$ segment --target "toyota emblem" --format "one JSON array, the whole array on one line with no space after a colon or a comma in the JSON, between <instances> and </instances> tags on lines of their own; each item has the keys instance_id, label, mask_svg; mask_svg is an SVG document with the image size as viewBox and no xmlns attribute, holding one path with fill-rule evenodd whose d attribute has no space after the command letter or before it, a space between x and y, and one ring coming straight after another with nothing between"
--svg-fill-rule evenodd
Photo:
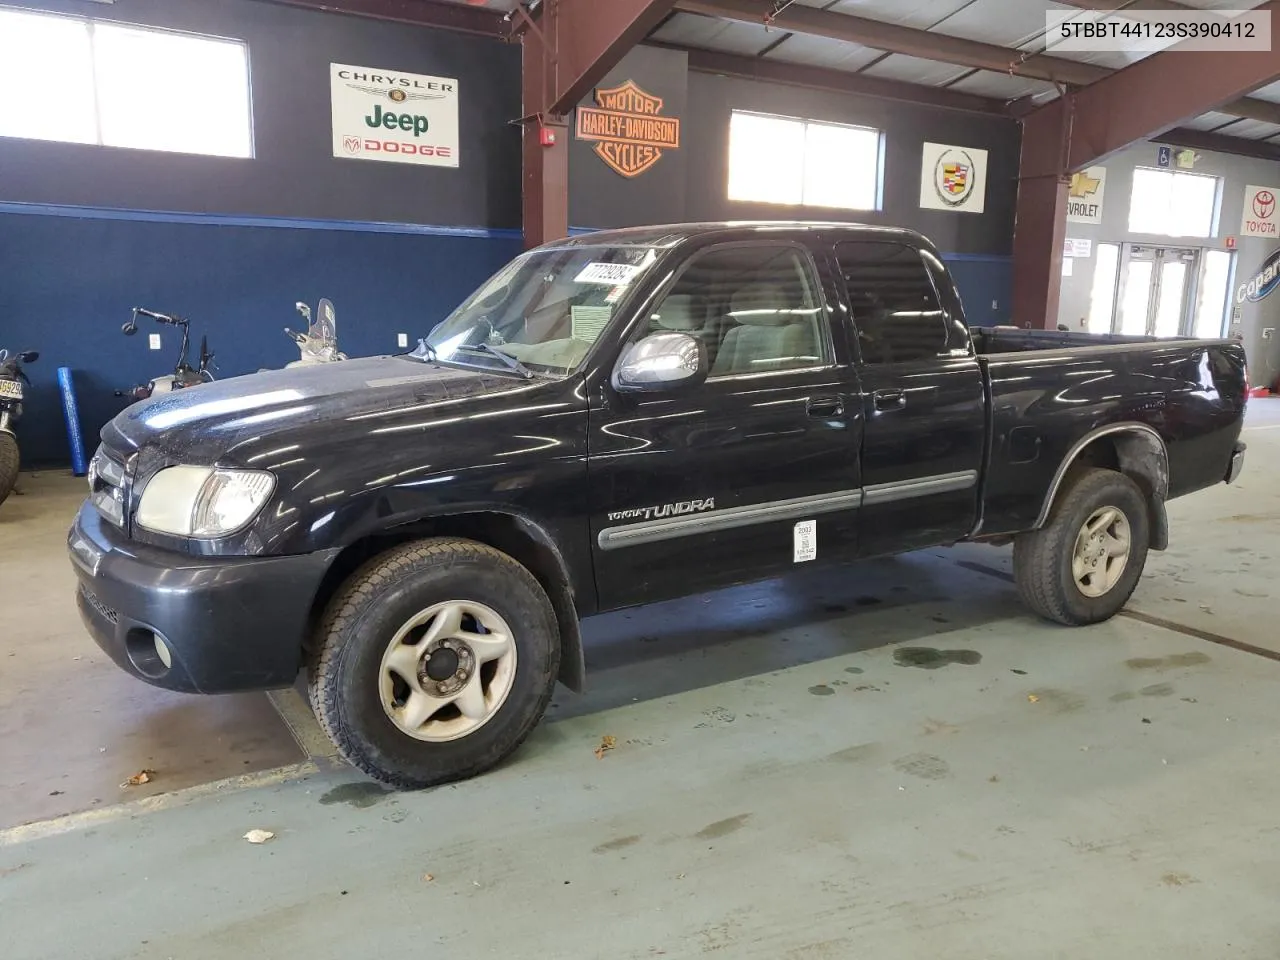
<instances>
[{"instance_id":1,"label":"toyota emblem","mask_svg":"<svg viewBox=\"0 0 1280 960\"><path fill-rule=\"evenodd\" d=\"M1276 202L1274 193L1268 190L1259 190L1254 196L1252 204L1255 215L1260 219L1269 219L1274 212Z\"/></svg>"}]
</instances>

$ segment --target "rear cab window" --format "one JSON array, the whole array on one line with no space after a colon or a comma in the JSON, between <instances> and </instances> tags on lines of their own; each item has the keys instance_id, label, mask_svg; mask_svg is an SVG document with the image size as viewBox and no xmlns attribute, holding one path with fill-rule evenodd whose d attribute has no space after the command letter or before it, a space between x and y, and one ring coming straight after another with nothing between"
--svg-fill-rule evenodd
<instances>
[{"instance_id":1,"label":"rear cab window","mask_svg":"<svg viewBox=\"0 0 1280 960\"><path fill-rule=\"evenodd\" d=\"M968 353L967 334L958 340L956 330L941 302L930 270L920 250L898 241L842 241L835 246L836 259L845 285L862 361L866 364L889 364L918 362Z\"/></svg>"}]
</instances>

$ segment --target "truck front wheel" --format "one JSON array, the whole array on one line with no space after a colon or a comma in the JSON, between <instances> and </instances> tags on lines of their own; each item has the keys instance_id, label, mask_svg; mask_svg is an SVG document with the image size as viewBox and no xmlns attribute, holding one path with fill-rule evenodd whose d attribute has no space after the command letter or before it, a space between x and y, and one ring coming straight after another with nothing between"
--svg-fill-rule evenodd
<instances>
[{"instance_id":1,"label":"truck front wheel","mask_svg":"<svg viewBox=\"0 0 1280 960\"><path fill-rule=\"evenodd\" d=\"M1014 543L1014 573L1022 602L1042 617L1065 625L1078 626L1106 621L1121 610L1138 584L1148 553L1150 532L1148 506L1141 490L1129 477L1111 470L1091 469L1076 475L1068 489L1061 494L1044 528L1020 535Z\"/></svg>"},{"instance_id":2,"label":"truck front wheel","mask_svg":"<svg viewBox=\"0 0 1280 960\"><path fill-rule=\"evenodd\" d=\"M317 718L344 758L375 779L403 788L419 788L473 776L499 763L516 749L542 717L553 691L560 658L558 624L550 601L533 575L513 558L475 541L439 538L403 545L372 559L349 578L327 605L308 667L310 698Z\"/></svg>"}]
</instances>

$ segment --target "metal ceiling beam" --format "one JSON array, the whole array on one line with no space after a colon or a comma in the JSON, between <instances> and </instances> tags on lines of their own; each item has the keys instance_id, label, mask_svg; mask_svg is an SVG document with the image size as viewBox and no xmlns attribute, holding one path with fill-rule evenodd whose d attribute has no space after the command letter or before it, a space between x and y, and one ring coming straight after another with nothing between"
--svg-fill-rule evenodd
<instances>
[{"instance_id":1,"label":"metal ceiling beam","mask_svg":"<svg viewBox=\"0 0 1280 960\"><path fill-rule=\"evenodd\" d=\"M843 93L907 102L949 110L1007 116L1005 101L946 89L874 77L837 70L796 64L775 60L652 42L648 45L687 51L689 69L693 71Z\"/></svg>"},{"instance_id":2,"label":"metal ceiling beam","mask_svg":"<svg viewBox=\"0 0 1280 960\"><path fill-rule=\"evenodd\" d=\"M1023 167L1021 177L1062 176L1081 169L1138 140L1156 137L1208 111L1225 111L1223 106L1238 101L1241 95L1265 85L1280 77L1280 58L1272 51L1219 51L1183 50L1176 47L1147 57L1099 82L1075 91L1036 110L1024 119L1024 140L1059 135L1065 124L1070 135L1061 155L1037 157L1032 168ZM1280 20L1280 0L1271 0L1256 9L1271 12L1274 19Z\"/></svg>"},{"instance_id":3,"label":"metal ceiling beam","mask_svg":"<svg viewBox=\"0 0 1280 960\"><path fill-rule=\"evenodd\" d=\"M1249 139L1188 128L1174 128L1161 135L1151 138L1156 142L1246 157L1280 162L1280 143Z\"/></svg>"},{"instance_id":4,"label":"metal ceiling beam","mask_svg":"<svg viewBox=\"0 0 1280 960\"><path fill-rule=\"evenodd\" d=\"M647 36L672 10L676 0L543 0L532 15L519 5L511 16L523 45L522 87L523 225L526 246L533 246L568 235L568 165L569 131L564 119L640 40Z\"/></svg>"},{"instance_id":5,"label":"metal ceiling beam","mask_svg":"<svg viewBox=\"0 0 1280 960\"><path fill-rule=\"evenodd\" d=\"M1148 57L1105 79L1068 94L1024 117L1015 226L1013 272L1013 315L1021 322L1048 328L1056 323L1059 306L1060 270L1070 176L1138 140L1166 137L1177 129L1177 143L1192 146L1209 134L1179 129L1184 122L1223 105L1280 77L1280 58L1271 51L1199 51L1174 48ZM1257 10L1280 14L1280 0L1270 0Z\"/></svg>"},{"instance_id":6,"label":"metal ceiling beam","mask_svg":"<svg viewBox=\"0 0 1280 960\"><path fill-rule=\"evenodd\" d=\"M1094 11L1107 12L1130 8L1160 12L1165 11L1186 11L1198 9L1187 4L1176 2L1172 0L1057 0L1057 2L1080 9Z\"/></svg>"},{"instance_id":7,"label":"metal ceiling beam","mask_svg":"<svg viewBox=\"0 0 1280 960\"><path fill-rule=\"evenodd\" d=\"M1088 86L1115 74L1113 69L1043 54L1025 56L1019 51L998 45L964 39L870 19L793 4L769 22L783 30L828 38L920 58L1076 86ZM677 10L755 24L765 23L773 4L769 0L677 0ZM1217 110L1239 117L1280 123L1280 104L1249 98L1239 98L1220 105ZM1099 9L1111 9L1122 0L1078 0L1077 7L1096 2Z\"/></svg>"},{"instance_id":8,"label":"metal ceiling beam","mask_svg":"<svg viewBox=\"0 0 1280 960\"><path fill-rule=\"evenodd\" d=\"M613 67L672 12L676 0L611 0L603 4L598 0L543 0L533 18L521 15L516 18L526 26L521 35L525 44L537 43L543 46L548 57L546 76L547 93L543 114L562 115L572 110Z\"/></svg>"},{"instance_id":9,"label":"metal ceiling beam","mask_svg":"<svg viewBox=\"0 0 1280 960\"><path fill-rule=\"evenodd\" d=\"M321 11L450 30L490 37L505 37L509 31L501 12L467 4L428 0L269 0L269 2Z\"/></svg>"},{"instance_id":10,"label":"metal ceiling beam","mask_svg":"<svg viewBox=\"0 0 1280 960\"><path fill-rule=\"evenodd\" d=\"M1085 85L1106 77L1112 72L1107 68L1041 54L1025 56L1020 52L999 45L965 39L871 19L793 4L771 21L780 29L854 43L894 53L1054 82ZM765 22L772 4L761 0L678 0L676 9L760 25Z\"/></svg>"}]
</instances>

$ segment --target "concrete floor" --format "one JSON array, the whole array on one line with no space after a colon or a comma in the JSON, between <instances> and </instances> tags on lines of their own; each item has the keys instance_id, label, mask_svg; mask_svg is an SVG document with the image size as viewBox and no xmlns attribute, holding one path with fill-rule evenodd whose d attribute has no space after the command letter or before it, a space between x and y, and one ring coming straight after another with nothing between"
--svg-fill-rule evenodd
<instances>
[{"instance_id":1,"label":"concrete floor","mask_svg":"<svg viewBox=\"0 0 1280 960\"><path fill-rule=\"evenodd\" d=\"M1061 630L1026 616L1006 580L1008 550L971 546L793 577L596 619L587 624L592 691L558 698L549 718L510 764L478 780L417 794L388 794L340 765L316 761L250 780L267 786L189 790L0 831L0 904L9 955L19 958L223 958L234 953L345 958L426 949L442 956L838 958L944 955L950 958L1275 958L1280 947L1280 824L1277 820L1280 664L1262 654L1280 650L1272 572L1280 558L1280 401L1256 401L1249 415L1249 466L1240 483L1172 503L1173 550L1153 557L1128 615L1089 630ZM238 730L289 746L261 698L170 703L148 687L117 687L94 655L73 619L60 552L31 543L22 563L0 568L0 603L10 616L0 644L0 804L19 780L28 798L57 778L116 783L145 752L121 753L123 772L93 756L163 739L157 790L170 762L189 770L188 738L222 775L244 761ZM13 544L10 522L44 532L43 480L0 526L0 540ZM186 710L226 710L221 743L189 717L183 733L156 734ZM55 705L82 672L92 680L98 715ZM30 628L12 612L35 604L49 625ZM275 831L272 842L254 847L240 838L251 827ZM60 667L22 651L38 634ZM598 760L592 750L608 734L618 746ZM924 670L910 647L940 651Z\"/></svg>"},{"instance_id":2,"label":"concrete floor","mask_svg":"<svg viewBox=\"0 0 1280 960\"><path fill-rule=\"evenodd\" d=\"M9 497L0 511L0 828L301 761L304 754L263 693L219 698L194 697L157 690L126 676L91 641L81 625L74 601L75 577L66 556L65 535L87 491L84 480L61 474L25 474L19 484L25 495ZM156 780L145 786L122 789L119 784L142 769L155 770Z\"/></svg>"}]
</instances>

